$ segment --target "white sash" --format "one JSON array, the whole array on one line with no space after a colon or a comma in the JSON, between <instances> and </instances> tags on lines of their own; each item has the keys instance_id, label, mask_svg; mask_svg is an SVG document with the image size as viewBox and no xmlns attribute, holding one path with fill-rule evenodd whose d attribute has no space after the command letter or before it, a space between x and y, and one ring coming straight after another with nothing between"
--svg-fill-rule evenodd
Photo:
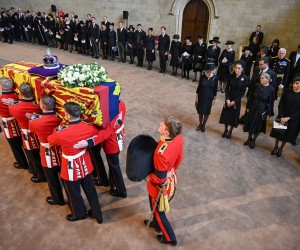
<instances>
[{"instance_id":1,"label":"white sash","mask_svg":"<svg viewBox=\"0 0 300 250\"><path fill-rule=\"evenodd\" d=\"M84 149L84 150L75 155L71 156L66 155L63 153L62 152L62 157L68 160L68 176L70 181L72 181L75 179L73 178L74 170L73 172L74 167L74 163L73 161L86 153L86 149Z\"/></svg>"}]
</instances>

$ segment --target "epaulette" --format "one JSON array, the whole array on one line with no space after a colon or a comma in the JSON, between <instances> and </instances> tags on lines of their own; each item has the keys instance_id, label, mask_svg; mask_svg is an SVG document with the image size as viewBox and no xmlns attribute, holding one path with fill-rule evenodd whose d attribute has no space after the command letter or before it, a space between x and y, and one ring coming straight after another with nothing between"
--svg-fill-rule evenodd
<instances>
[{"instance_id":1,"label":"epaulette","mask_svg":"<svg viewBox=\"0 0 300 250\"><path fill-rule=\"evenodd\" d=\"M18 104L21 102L18 100L14 101L9 105L13 105Z\"/></svg>"},{"instance_id":2,"label":"epaulette","mask_svg":"<svg viewBox=\"0 0 300 250\"><path fill-rule=\"evenodd\" d=\"M279 57L277 56L273 57L271 57L271 59L275 59Z\"/></svg>"},{"instance_id":3,"label":"epaulette","mask_svg":"<svg viewBox=\"0 0 300 250\"><path fill-rule=\"evenodd\" d=\"M88 125L92 125L92 124L83 120L82 121L82 122Z\"/></svg>"},{"instance_id":4,"label":"epaulette","mask_svg":"<svg viewBox=\"0 0 300 250\"><path fill-rule=\"evenodd\" d=\"M62 125L64 126L60 126L56 128L56 131L59 132L64 130L69 126L66 125Z\"/></svg>"},{"instance_id":5,"label":"epaulette","mask_svg":"<svg viewBox=\"0 0 300 250\"><path fill-rule=\"evenodd\" d=\"M291 61L289 59L285 57L284 59L285 59L289 62Z\"/></svg>"},{"instance_id":6,"label":"epaulette","mask_svg":"<svg viewBox=\"0 0 300 250\"><path fill-rule=\"evenodd\" d=\"M34 114L30 117L30 121L33 120L34 120L38 119L42 117L40 114Z\"/></svg>"},{"instance_id":7,"label":"epaulette","mask_svg":"<svg viewBox=\"0 0 300 250\"><path fill-rule=\"evenodd\" d=\"M158 150L158 154L163 154L167 147L168 147L168 143L165 142L165 144L164 142Z\"/></svg>"}]
</instances>

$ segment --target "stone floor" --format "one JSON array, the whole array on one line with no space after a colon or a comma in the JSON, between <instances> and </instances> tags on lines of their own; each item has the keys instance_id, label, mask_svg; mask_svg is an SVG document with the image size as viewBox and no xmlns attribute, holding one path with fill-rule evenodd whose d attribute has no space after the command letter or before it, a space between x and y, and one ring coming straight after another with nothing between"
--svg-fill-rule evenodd
<instances>
[{"instance_id":1,"label":"stone floor","mask_svg":"<svg viewBox=\"0 0 300 250\"><path fill-rule=\"evenodd\" d=\"M181 120L184 126L185 152L184 159L178 171L179 182L176 195L171 204L171 209L168 215L177 236L178 244L177 249L283 249L300 249L300 146L286 145L281 158L270 155L274 140L268 136L272 122L269 120L267 134L258 137L255 150L242 145L247 136L242 130L241 126L234 130L232 140L220 138L224 127L218 123L225 94L219 94L207 124L206 133L195 132L198 120L194 105L196 83L171 76L169 72L165 75L157 73L157 69L150 71L127 64L98 60L108 71L110 76L121 84L123 98L126 102L128 110L126 120L126 145L136 135L145 133L159 139L157 129L164 116L173 115ZM24 170L17 170L12 167L13 158L2 132L0 138L0 165L1 169L0 182L0 249L159 249L171 248L162 245L156 241L154 230L145 228L142 221L150 216L148 201L145 183L134 183L129 181L125 174L126 148L120 155L121 166L128 191L128 198L123 199L110 196L106 188L96 187L104 216L104 224L100 225L90 219L73 223L67 222L64 216L70 212L67 207L53 207L46 204L45 199L48 194L47 184L34 184L30 182L30 175ZM45 47L16 43L12 45L0 43L0 65L21 60L39 62L45 53ZM51 52L57 55L60 61L66 64L83 63L94 59L55 49Z\"/></svg>"}]
</instances>

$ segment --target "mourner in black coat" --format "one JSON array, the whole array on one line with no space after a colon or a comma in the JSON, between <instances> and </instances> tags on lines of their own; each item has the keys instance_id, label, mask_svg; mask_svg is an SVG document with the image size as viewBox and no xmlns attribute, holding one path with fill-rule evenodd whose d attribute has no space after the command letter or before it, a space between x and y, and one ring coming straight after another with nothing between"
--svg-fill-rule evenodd
<instances>
[{"instance_id":1,"label":"mourner in black coat","mask_svg":"<svg viewBox=\"0 0 300 250\"><path fill-rule=\"evenodd\" d=\"M108 29L107 29L105 24L102 21L101 26L100 37L100 41L102 50L102 58L103 60L107 60L108 58L109 49L108 42Z\"/></svg>"},{"instance_id":2,"label":"mourner in black coat","mask_svg":"<svg viewBox=\"0 0 300 250\"><path fill-rule=\"evenodd\" d=\"M219 38L220 37L215 37L211 40L208 41L210 42L208 43L213 44L207 48L206 56L205 60L207 63L210 58L214 60L216 68L218 66L219 58L221 51L220 47L217 46L218 43L220 43Z\"/></svg>"},{"instance_id":3,"label":"mourner in black coat","mask_svg":"<svg viewBox=\"0 0 300 250\"><path fill-rule=\"evenodd\" d=\"M158 49L160 65L160 73L164 73L166 69L166 64L168 59L168 55L170 46L170 36L165 33L166 31L166 29L163 25L161 28L161 35L159 36L158 45Z\"/></svg>"},{"instance_id":4,"label":"mourner in black coat","mask_svg":"<svg viewBox=\"0 0 300 250\"><path fill-rule=\"evenodd\" d=\"M245 66L244 61L239 61L235 62L233 69L234 73L229 76L225 91L225 103L224 103L219 123L226 125L224 131L222 135L223 138L231 138L233 128L238 126L241 106L241 100L245 92L248 85L248 77L243 73ZM231 128L228 130L228 126Z\"/></svg>"},{"instance_id":5,"label":"mourner in black coat","mask_svg":"<svg viewBox=\"0 0 300 250\"><path fill-rule=\"evenodd\" d=\"M259 45L262 44L264 36L264 34L265 33L261 32L261 25L257 25L256 29L255 31L251 33L249 40L249 44L252 40L253 42L253 37L257 36L258 37L258 41Z\"/></svg>"},{"instance_id":6,"label":"mourner in black coat","mask_svg":"<svg viewBox=\"0 0 300 250\"><path fill-rule=\"evenodd\" d=\"M192 40L191 36L187 36L185 39L186 42L185 43L182 48L182 78L190 79L189 78L189 73L192 68L193 58L193 47Z\"/></svg>"},{"instance_id":7,"label":"mourner in black coat","mask_svg":"<svg viewBox=\"0 0 300 250\"><path fill-rule=\"evenodd\" d=\"M222 90L220 91L223 93L224 93L228 77L232 70L232 66L234 62L235 58L235 52L232 47L232 45L235 43L232 41L228 41L224 44L226 45L226 49L223 50L220 57L219 58L219 66L217 74L219 79L219 84L218 91Z\"/></svg>"},{"instance_id":8,"label":"mourner in black coat","mask_svg":"<svg viewBox=\"0 0 300 250\"><path fill-rule=\"evenodd\" d=\"M117 36L119 52L120 59L119 62L121 62L125 63L126 59L126 51L127 33L127 29L124 28L122 22L119 23L119 28L117 30Z\"/></svg>"},{"instance_id":9,"label":"mourner in black coat","mask_svg":"<svg viewBox=\"0 0 300 250\"><path fill-rule=\"evenodd\" d=\"M99 45L100 31L99 26L100 25L96 24L96 18L94 17L92 17L92 23L89 27L89 36L91 43L93 51L93 57L97 59L99 58Z\"/></svg>"},{"instance_id":10,"label":"mourner in black coat","mask_svg":"<svg viewBox=\"0 0 300 250\"><path fill-rule=\"evenodd\" d=\"M257 86L254 96L254 100L250 108L248 117L246 119L244 126L244 131L249 133L247 141L245 141L244 145L248 145L252 150L255 146L256 139L260 132L266 133L266 122L268 118L274 115L273 108L274 110L274 89L269 83L271 79L270 75L266 73L262 73L260 77L260 82Z\"/></svg>"},{"instance_id":11,"label":"mourner in black coat","mask_svg":"<svg viewBox=\"0 0 300 250\"><path fill-rule=\"evenodd\" d=\"M280 100L278 108L278 115L276 121L283 125L287 124L287 129L277 129L273 128L271 131L270 136L276 138L275 145L271 153L273 155L277 154L277 158L281 156L282 150L286 143L286 142L290 142L294 147L296 144L296 139L299 133L300 125L300 76L295 78L292 82L292 89L289 88L285 90ZM278 145L281 140L281 146L279 147Z\"/></svg>"},{"instance_id":12,"label":"mourner in black coat","mask_svg":"<svg viewBox=\"0 0 300 250\"><path fill-rule=\"evenodd\" d=\"M290 63L290 72L289 76L290 76L289 82L293 82L292 81L296 76L300 76L300 43L297 48L297 51L293 51L291 52L289 57Z\"/></svg>"},{"instance_id":13,"label":"mourner in black coat","mask_svg":"<svg viewBox=\"0 0 300 250\"><path fill-rule=\"evenodd\" d=\"M200 72L200 76L204 68L205 64L205 59L207 48L207 43L204 42L204 37L203 35L199 35L198 38L198 43L194 44L194 48L193 65L193 70L195 74L194 79L191 81L195 82L197 79L197 72Z\"/></svg>"},{"instance_id":14,"label":"mourner in black coat","mask_svg":"<svg viewBox=\"0 0 300 250\"><path fill-rule=\"evenodd\" d=\"M136 45L135 38L134 28L131 24L128 29L127 36L127 48L128 54L130 58L130 60L129 64L133 64L134 63L135 51L135 43Z\"/></svg>"},{"instance_id":15,"label":"mourner in black coat","mask_svg":"<svg viewBox=\"0 0 300 250\"><path fill-rule=\"evenodd\" d=\"M135 45L136 54L138 61L137 67L143 67L144 54L145 42L146 38L146 34L142 29L141 23L137 25L137 29L135 32Z\"/></svg>"},{"instance_id":16,"label":"mourner in black coat","mask_svg":"<svg viewBox=\"0 0 300 250\"><path fill-rule=\"evenodd\" d=\"M109 54L111 58L112 62L113 61L115 60L116 52L117 54L116 37L116 33L113 28L114 28L114 23L111 23L109 27L108 36L108 40Z\"/></svg>"},{"instance_id":17,"label":"mourner in black coat","mask_svg":"<svg viewBox=\"0 0 300 250\"><path fill-rule=\"evenodd\" d=\"M205 66L204 70L205 74L201 75L199 80L199 84L196 91L195 105L197 112L199 115L199 124L195 131L197 131L201 130L203 133L205 130L205 126L210 114L212 106L215 102L216 97L217 93L218 78L215 74L214 76L215 63L211 59Z\"/></svg>"},{"instance_id":18,"label":"mourner in black coat","mask_svg":"<svg viewBox=\"0 0 300 250\"><path fill-rule=\"evenodd\" d=\"M151 70L152 68L153 61L157 60L156 59L155 54L155 37L153 35L153 30L154 29L150 28L148 30L148 35L146 37L145 52L146 50L146 59L148 63L148 67L147 70Z\"/></svg>"},{"instance_id":19,"label":"mourner in black coat","mask_svg":"<svg viewBox=\"0 0 300 250\"><path fill-rule=\"evenodd\" d=\"M182 46L180 41L179 40L179 35L175 34L173 37L173 38L170 49L170 54L171 58L170 62L170 66L172 66L172 75L177 76L177 70L179 66L179 61L181 56Z\"/></svg>"},{"instance_id":20,"label":"mourner in black coat","mask_svg":"<svg viewBox=\"0 0 300 250\"><path fill-rule=\"evenodd\" d=\"M250 74L253 62L253 58L250 54L250 49L249 47L245 47L242 51L245 53L241 56L240 60L244 61L245 64L244 73L248 78L250 78Z\"/></svg>"}]
</instances>

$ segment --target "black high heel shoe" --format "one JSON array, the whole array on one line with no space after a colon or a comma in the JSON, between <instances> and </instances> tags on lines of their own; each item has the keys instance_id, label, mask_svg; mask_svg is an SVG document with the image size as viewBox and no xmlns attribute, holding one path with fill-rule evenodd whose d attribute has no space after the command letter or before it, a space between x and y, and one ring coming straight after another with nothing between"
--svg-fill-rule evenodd
<instances>
[{"instance_id":1,"label":"black high heel shoe","mask_svg":"<svg viewBox=\"0 0 300 250\"><path fill-rule=\"evenodd\" d=\"M230 130L227 134L226 138L229 139L231 139L232 130Z\"/></svg>"},{"instance_id":2,"label":"black high heel shoe","mask_svg":"<svg viewBox=\"0 0 300 250\"><path fill-rule=\"evenodd\" d=\"M277 153L278 149L278 147L276 145L271 152L271 155L275 155Z\"/></svg>"},{"instance_id":3,"label":"black high heel shoe","mask_svg":"<svg viewBox=\"0 0 300 250\"><path fill-rule=\"evenodd\" d=\"M282 152L282 148L279 148L276 153L276 156L279 157L281 156Z\"/></svg>"},{"instance_id":4,"label":"black high heel shoe","mask_svg":"<svg viewBox=\"0 0 300 250\"><path fill-rule=\"evenodd\" d=\"M222 135L222 138L225 138L227 136L228 130L227 129L225 130L224 131Z\"/></svg>"}]
</instances>

